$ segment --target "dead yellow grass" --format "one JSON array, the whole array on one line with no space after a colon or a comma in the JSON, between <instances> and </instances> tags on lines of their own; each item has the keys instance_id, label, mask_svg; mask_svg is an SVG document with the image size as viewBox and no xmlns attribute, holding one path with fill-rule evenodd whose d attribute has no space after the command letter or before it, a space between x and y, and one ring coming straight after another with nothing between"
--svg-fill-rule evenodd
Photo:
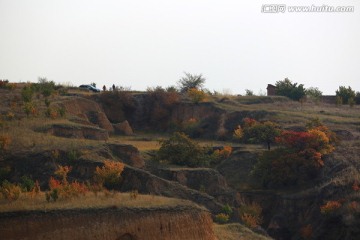
<instances>
[{"instance_id":1,"label":"dead yellow grass","mask_svg":"<svg viewBox=\"0 0 360 240\"><path fill-rule=\"evenodd\" d=\"M42 211L64 209L87 209L92 208L121 207L146 208L157 207L169 207L182 205L191 206L198 206L190 201L151 195L137 195L136 199L130 197L130 193L111 192L107 193L101 192L96 195L90 192L83 196L71 199L60 199L57 201L48 203L45 198L45 193L42 192L37 195L32 197L28 194L23 193L18 200L11 202L0 198L0 213L2 212L25 211L38 210Z\"/></svg>"},{"instance_id":2,"label":"dead yellow grass","mask_svg":"<svg viewBox=\"0 0 360 240\"><path fill-rule=\"evenodd\" d=\"M94 94L98 94L100 93L95 93L91 91L86 89L82 89L75 87L70 87L72 88L68 88L67 91L68 94L74 94L82 96L89 96Z\"/></svg>"},{"instance_id":3,"label":"dead yellow grass","mask_svg":"<svg viewBox=\"0 0 360 240\"><path fill-rule=\"evenodd\" d=\"M5 126L0 132L0 134L5 134L11 138L11 144L9 150L14 153L25 150L30 150L35 152L51 150L58 149L66 150L79 149L86 146L98 146L104 143L103 141L96 141L84 139L73 139L57 137L47 133L35 131L37 129L42 127L47 124L58 123L68 123L68 120L64 119L60 119L52 120L45 118L37 117L39 118L35 118L25 119L18 121L8 121Z\"/></svg>"},{"instance_id":4,"label":"dead yellow grass","mask_svg":"<svg viewBox=\"0 0 360 240\"><path fill-rule=\"evenodd\" d=\"M134 146L139 149L139 151L157 150L159 149L161 145L159 142L160 140L169 138L170 136L165 135L151 134L144 134L140 133L136 135L138 136L114 136L110 137L109 142L116 143L129 144ZM244 147L257 148L259 147L255 145L253 146L246 146L243 144L236 143L234 142L230 142L211 140L197 139L193 139L202 146L207 147L219 146Z\"/></svg>"},{"instance_id":5,"label":"dead yellow grass","mask_svg":"<svg viewBox=\"0 0 360 240\"><path fill-rule=\"evenodd\" d=\"M239 146L245 147L245 145L244 144L236 143L237 142L223 141L210 140L202 139L194 139L198 144L204 147L211 147L226 146L237 147L241 147Z\"/></svg>"},{"instance_id":6,"label":"dead yellow grass","mask_svg":"<svg viewBox=\"0 0 360 240\"><path fill-rule=\"evenodd\" d=\"M232 223L230 224L222 224L224 225L214 224L213 230L214 229L215 234L218 239L219 240L270 240L271 238L255 233L249 229L242 225L238 223Z\"/></svg>"},{"instance_id":7,"label":"dead yellow grass","mask_svg":"<svg viewBox=\"0 0 360 240\"><path fill-rule=\"evenodd\" d=\"M140 133L136 136L114 136L110 137L109 142L114 143L129 144L135 146L140 151L158 150L160 147L159 140L165 138L165 136L160 137L159 135L151 134L142 134Z\"/></svg>"}]
</instances>

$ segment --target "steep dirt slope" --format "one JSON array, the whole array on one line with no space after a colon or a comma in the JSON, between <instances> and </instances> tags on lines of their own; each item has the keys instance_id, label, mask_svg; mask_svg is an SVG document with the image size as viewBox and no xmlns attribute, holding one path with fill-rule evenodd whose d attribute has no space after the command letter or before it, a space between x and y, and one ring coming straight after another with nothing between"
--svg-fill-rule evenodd
<instances>
[{"instance_id":1,"label":"steep dirt slope","mask_svg":"<svg viewBox=\"0 0 360 240\"><path fill-rule=\"evenodd\" d=\"M210 214L206 211L200 208L187 206L177 206L175 207L153 208L145 208L141 209L133 208L108 208L106 209L62 210L43 212L24 212L2 213L0 216L0 233L2 239L34 240L41 239L62 239L111 240L115 239L122 240L133 240L138 239L157 240L166 239L183 240L193 239L204 240L216 240L212 228L212 220Z\"/></svg>"},{"instance_id":2,"label":"steep dirt slope","mask_svg":"<svg viewBox=\"0 0 360 240\"><path fill-rule=\"evenodd\" d=\"M80 97L72 97L65 100L61 101L61 103L65 108L67 113L76 116L84 123L96 125L110 132L114 132L114 128L101 108L97 102Z\"/></svg>"}]
</instances>

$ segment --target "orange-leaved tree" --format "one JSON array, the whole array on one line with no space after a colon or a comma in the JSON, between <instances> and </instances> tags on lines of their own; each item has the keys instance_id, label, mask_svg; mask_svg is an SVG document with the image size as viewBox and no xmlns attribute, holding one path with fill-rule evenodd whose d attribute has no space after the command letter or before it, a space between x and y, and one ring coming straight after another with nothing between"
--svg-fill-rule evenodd
<instances>
[{"instance_id":1,"label":"orange-leaved tree","mask_svg":"<svg viewBox=\"0 0 360 240\"><path fill-rule=\"evenodd\" d=\"M330 131L326 126L321 125L317 126L313 126L306 131L299 132L293 131L284 131L274 140L280 145L277 149L264 153L260 158L254 169L253 174L261 178L264 186L272 186L276 187L281 186L288 186L297 185L313 179L317 177L321 168L324 164L324 155L331 153L335 149L334 144L336 140L335 134Z\"/></svg>"}]
</instances>

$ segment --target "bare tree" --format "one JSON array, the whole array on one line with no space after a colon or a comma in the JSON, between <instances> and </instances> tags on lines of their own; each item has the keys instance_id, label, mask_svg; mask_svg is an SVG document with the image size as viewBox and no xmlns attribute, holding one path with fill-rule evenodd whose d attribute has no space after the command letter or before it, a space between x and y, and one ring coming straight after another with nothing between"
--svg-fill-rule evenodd
<instances>
[{"instance_id":1,"label":"bare tree","mask_svg":"<svg viewBox=\"0 0 360 240\"><path fill-rule=\"evenodd\" d=\"M204 85L206 79L202 76L202 74L197 75L193 75L189 73L185 72L184 71L185 76L181 78L178 82L179 87L181 92L186 92L190 89L193 88L197 89L201 89Z\"/></svg>"}]
</instances>

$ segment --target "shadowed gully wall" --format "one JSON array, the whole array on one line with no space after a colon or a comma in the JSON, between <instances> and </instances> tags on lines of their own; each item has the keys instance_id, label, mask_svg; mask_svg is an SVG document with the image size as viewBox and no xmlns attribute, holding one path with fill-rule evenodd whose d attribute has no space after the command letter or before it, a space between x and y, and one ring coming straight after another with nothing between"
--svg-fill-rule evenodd
<instances>
[{"instance_id":1,"label":"shadowed gully wall","mask_svg":"<svg viewBox=\"0 0 360 240\"><path fill-rule=\"evenodd\" d=\"M28 212L2 213L0 216L0 233L1 239L25 239L29 240L36 239L76 239L80 240L84 239L119 240L139 240L143 239L152 240L188 240L192 239L203 240L215 240L212 228L212 221L210 213L200 208L189 206L177 206L175 207L151 208L144 209L134 208L119 208L71 210L57 210L45 212L38 211Z\"/></svg>"}]
</instances>

